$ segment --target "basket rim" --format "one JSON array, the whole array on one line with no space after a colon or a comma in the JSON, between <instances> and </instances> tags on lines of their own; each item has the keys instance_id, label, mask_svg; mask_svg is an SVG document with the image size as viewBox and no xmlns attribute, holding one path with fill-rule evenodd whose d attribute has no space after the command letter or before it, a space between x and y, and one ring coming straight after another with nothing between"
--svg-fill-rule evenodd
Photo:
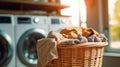
<instances>
[{"instance_id":1,"label":"basket rim","mask_svg":"<svg viewBox=\"0 0 120 67\"><path fill-rule=\"evenodd\" d=\"M58 44L58 47L75 47L79 46L84 47L103 47L109 44L107 43L109 42L88 42L86 43L76 44L72 45L68 45Z\"/></svg>"}]
</instances>

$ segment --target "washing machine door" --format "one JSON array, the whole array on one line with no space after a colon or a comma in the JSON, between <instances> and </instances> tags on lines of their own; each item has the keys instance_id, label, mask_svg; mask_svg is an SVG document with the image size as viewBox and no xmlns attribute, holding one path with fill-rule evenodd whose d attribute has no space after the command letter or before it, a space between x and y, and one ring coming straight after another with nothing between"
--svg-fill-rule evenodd
<instances>
[{"instance_id":1,"label":"washing machine door","mask_svg":"<svg viewBox=\"0 0 120 67\"><path fill-rule=\"evenodd\" d=\"M13 54L12 48L11 44L12 46L12 41L9 35L6 33L0 30L0 66L5 66L9 63L11 59Z\"/></svg>"},{"instance_id":2,"label":"washing machine door","mask_svg":"<svg viewBox=\"0 0 120 67\"><path fill-rule=\"evenodd\" d=\"M37 58L36 45L38 39L45 38L46 36L46 32L40 29L31 29L27 31L21 36L17 45L17 50L19 58L25 65L32 66L36 66L37 62Z\"/></svg>"}]
</instances>

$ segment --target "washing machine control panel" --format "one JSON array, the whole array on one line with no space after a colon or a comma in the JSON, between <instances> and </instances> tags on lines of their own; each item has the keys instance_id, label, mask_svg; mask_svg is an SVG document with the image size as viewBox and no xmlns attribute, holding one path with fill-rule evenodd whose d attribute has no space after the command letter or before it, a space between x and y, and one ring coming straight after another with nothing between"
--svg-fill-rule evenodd
<instances>
[{"instance_id":1,"label":"washing machine control panel","mask_svg":"<svg viewBox=\"0 0 120 67\"><path fill-rule=\"evenodd\" d=\"M31 23L31 18L29 17L17 17L17 20L18 24L31 24L32 22Z\"/></svg>"},{"instance_id":2,"label":"washing machine control panel","mask_svg":"<svg viewBox=\"0 0 120 67\"><path fill-rule=\"evenodd\" d=\"M56 24L60 24L60 19L58 18L53 18L52 17L51 22L52 25Z\"/></svg>"},{"instance_id":3,"label":"washing machine control panel","mask_svg":"<svg viewBox=\"0 0 120 67\"><path fill-rule=\"evenodd\" d=\"M51 17L50 22L51 25L71 25L72 24L71 19L70 17Z\"/></svg>"},{"instance_id":4,"label":"washing machine control panel","mask_svg":"<svg viewBox=\"0 0 120 67\"><path fill-rule=\"evenodd\" d=\"M72 22L71 18L67 17L69 18L61 18L61 23L67 25L68 26L72 26Z\"/></svg>"},{"instance_id":5,"label":"washing machine control panel","mask_svg":"<svg viewBox=\"0 0 120 67\"><path fill-rule=\"evenodd\" d=\"M45 25L47 20L45 19L47 18L43 17L37 16L38 17L34 16L18 16L17 19L17 23L20 24L36 24Z\"/></svg>"},{"instance_id":6,"label":"washing machine control panel","mask_svg":"<svg viewBox=\"0 0 120 67\"><path fill-rule=\"evenodd\" d=\"M3 23L1 24L5 23L3 24L8 24L12 23L12 17L8 16L5 16L1 15L0 18L0 24Z\"/></svg>"},{"instance_id":7,"label":"washing machine control panel","mask_svg":"<svg viewBox=\"0 0 120 67\"><path fill-rule=\"evenodd\" d=\"M45 25L47 20L43 17L35 17L34 16L33 21L35 24Z\"/></svg>"}]
</instances>

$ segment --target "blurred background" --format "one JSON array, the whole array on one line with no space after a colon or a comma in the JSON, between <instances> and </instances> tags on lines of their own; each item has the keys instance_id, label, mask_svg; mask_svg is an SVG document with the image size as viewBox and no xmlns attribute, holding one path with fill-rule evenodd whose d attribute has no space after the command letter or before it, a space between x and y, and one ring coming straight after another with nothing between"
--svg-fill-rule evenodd
<instances>
[{"instance_id":1,"label":"blurred background","mask_svg":"<svg viewBox=\"0 0 120 67\"><path fill-rule=\"evenodd\" d=\"M103 67L119 67L120 65L120 17L120 7L119 9L120 4L120 0L0 0L0 66L5 67L36 67L37 61L36 47L35 46L37 39L45 38L47 35L49 31L54 30L59 31L65 27L72 26L90 27L96 30L97 32L102 33L106 35L108 39L108 46L105 47L105 50L103 60Z\"/></svg>"}]
</instances>

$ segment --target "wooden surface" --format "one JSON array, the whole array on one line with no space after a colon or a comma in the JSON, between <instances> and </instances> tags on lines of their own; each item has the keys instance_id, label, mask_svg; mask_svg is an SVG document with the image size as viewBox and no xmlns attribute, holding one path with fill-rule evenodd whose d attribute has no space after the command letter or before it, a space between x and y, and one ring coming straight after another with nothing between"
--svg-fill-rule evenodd
<instances>
[{"instance_id":1,"label":"wooden surface","mask_svg":"<svg viewBox=\"0 0 120 67\"><path fill-rule=\"evenodd\" d=\"M51 11L58 11L62 9L67 8L70 6L63 5L59 3L47 3L47 2L34 2L35 1L27 0L26 2L25 0L0 0L0 4L3 4L3 5L0 6L2 6L5 7L6 6L6 7L9 7L9 5L14 5L10 7L14 8L14 6L17 7L16 9L20 9L20 10L45 10L45 11L48 11L51 12ZM6 6L7 4L8 6ZM3 3L4 3L4 4Z\"/></svg>"},{"instance_id":2,"label":"wooden surface","mask_svg":"<svg viewBox=\"0 0 120 67\"><path fill-rule=\"evenodd\" d=\"M36 15L41 16L55 16L68 17L72 17L70 16L58 14L53 14L49 13L51 14L45 12L41 12L37 11L38 12L34 11L24 11L12 10L0 10L0 14L6 14L19 15L33 15L38 16Z\"/></svg>"}]
</instances>

